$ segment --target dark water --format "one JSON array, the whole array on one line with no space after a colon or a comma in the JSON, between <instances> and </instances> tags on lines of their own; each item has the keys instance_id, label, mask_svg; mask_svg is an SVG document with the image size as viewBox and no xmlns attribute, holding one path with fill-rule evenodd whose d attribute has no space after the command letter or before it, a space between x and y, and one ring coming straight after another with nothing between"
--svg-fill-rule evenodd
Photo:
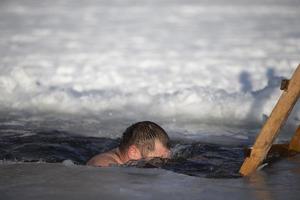
<instances>
[{"instance_id":1,"label":"dark water","mask_svg":"<svg viewBox=\"0 0 300 200\"><path fill-rule=\"evenodd\" d=\"M5 132L5 127L2 127L2 133L0 137L0 160L24 162L34 162L41 161L49 163L59 163L65 160L70 160L76 164L83 165L93 156L99 153L104 152L116 147L119 143L119 139L80 136L66 132L54 130L38 131L35 133L17 133ZM238 146L225 146L214 144L210 144L192 141L173 140L171 143L172 151L172 158L167 160L157 158L149 161L141 160L137 162L128 163L123 167L154 168L161 168L188 175L195 176L218 178L226 177L229 178L240 177L238 170L244 159L243 148Z\"/></svg>"},{"instance_id":2,"label":"dark water","mask_svg":"<svg viewBox=\"0 0 300 200\"><path fill-rule=\"evenodd\" d=\"M149 161L142 160L135 162L131 162L119 167L100 168L85 166L86 161L96 154L115 148L119 142L119 138L91 137L74 134L70 131L55 130L48 128L38 128L38 126L20 126L14 122L0 124L0 199L50 199L79 199L140 199L163 199L167 198L176 199L224 199L227 195L231 199L260 200L293 199L297 200L299 196L300 171L299 167L300 157L280 158L278 162L269 163L266 167L249 177L240 178L239 170L244 158L244 145L231 145L206 143L198 139L189 140L172 138L171 145L173 154L172 159L153 159Z\"/></svg>"}]
</instances>

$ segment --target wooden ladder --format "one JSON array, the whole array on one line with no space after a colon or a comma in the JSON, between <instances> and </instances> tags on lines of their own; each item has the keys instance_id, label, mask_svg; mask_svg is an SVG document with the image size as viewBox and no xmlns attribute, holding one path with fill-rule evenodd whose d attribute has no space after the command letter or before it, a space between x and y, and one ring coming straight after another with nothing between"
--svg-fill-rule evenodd
<instances>
[{"instance_id":1,"label":"wooden ladder","mask_svg":"<svg viewBox=\"0 0 300 200\"><path fill-rule=\"evenodd\" d=\"M243 164L240 169L240 173L244 176L248 176L258 168L262 163L268 154L269 151L281 128L286 121L289 115L300 96L300 63L292 76L290 80L283 80L281 84L281 90L283 90L283 93L279 99L271 114L265 123L258 136L257 137L249 157L246 157ZM294 136L291 140L288 146L288 150L300 152L300 126L299 126Z\"/></svg>"}]
</instances>

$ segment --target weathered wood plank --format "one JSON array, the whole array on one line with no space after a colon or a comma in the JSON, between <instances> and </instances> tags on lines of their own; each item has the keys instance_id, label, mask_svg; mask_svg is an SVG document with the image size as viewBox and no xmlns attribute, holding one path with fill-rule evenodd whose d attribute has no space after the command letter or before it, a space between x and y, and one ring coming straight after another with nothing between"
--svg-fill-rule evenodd
<instances>
[{"instance_id":1,"label":"weathered wood plank","mask_svg":"<svg viewBox=\"0 0 300 200\"><path fill-rule=\"evenodd\" d=\"M291 140L289 146L289 150L296 151L296 152L300 152L300 125L297 129L295 134Z\"/></svg>"},{"instance_id":2,"label":"weathered wood plank","mask_svg":"<svg viewBox=\"0 0 300 200\"><path fill-rule=\"evenodd\" d=\"M246 158L240 170L240 173L245 176L249 175L258 168L265 158L279 132L279 131L287 119L290 113L298 99L300 95L300 66L299 64L293 75L284 88L283 94L282 94L268 119L265 123L258 136L251 152L250 157Z\"/></svg>"}]
</instances>

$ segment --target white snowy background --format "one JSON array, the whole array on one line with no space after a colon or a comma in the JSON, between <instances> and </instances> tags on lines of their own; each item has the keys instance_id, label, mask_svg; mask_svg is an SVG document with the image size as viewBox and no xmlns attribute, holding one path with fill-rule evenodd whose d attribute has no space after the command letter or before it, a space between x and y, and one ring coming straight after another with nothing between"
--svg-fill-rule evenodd
<instances>
[{"instance_id":1,"label":"white snowy background","mask_svg":"<svg viewBox=\"0 0 300 200\"><path fill-rule=\"evenodd\" d=\"M81 133L101 136L118 135L123 128L136 121L152 120L160 123L173 134L217 135L221 132L202 127L237 127L237 129L220 128L222 134L248 139L249 133L242 134L255 128L253 135L270 113L281 93L279 87L282 77L289 78L300 62L300 0L266 0L262 1L230 0L91 0L48 0L44 1L30 0L2 0L0 5L0 104L1 118L8 123L22 124L35 122L39 125L55 119L51 126L76 130ZM300 124L300 107L298 103L288 122L293 127Z\"/></svg>"}]
</instances>

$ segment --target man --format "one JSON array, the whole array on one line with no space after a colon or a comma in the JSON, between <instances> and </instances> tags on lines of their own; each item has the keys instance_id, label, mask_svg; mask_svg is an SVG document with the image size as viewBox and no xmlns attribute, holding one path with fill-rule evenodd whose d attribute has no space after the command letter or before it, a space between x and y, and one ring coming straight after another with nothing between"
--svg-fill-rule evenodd
<instances>
[{"instance_id":1,"label":"man","mask_svg":"<svg viewBox=\"0 0 300 200\"><path fill-rule=\"evenodd\" d=\"M91 158L87 163L87 165L97 166L104 167L114 165L119 165L127 163L129 161L144 159L149 159L157 157L164 158L170 158L169 142L169 138L166 132L158 125L152 122L148 121L142 121L134 124L127 128L123 134L119 147L110 151L105 153L99 154Z\"/></svg>"}]
</instances>

